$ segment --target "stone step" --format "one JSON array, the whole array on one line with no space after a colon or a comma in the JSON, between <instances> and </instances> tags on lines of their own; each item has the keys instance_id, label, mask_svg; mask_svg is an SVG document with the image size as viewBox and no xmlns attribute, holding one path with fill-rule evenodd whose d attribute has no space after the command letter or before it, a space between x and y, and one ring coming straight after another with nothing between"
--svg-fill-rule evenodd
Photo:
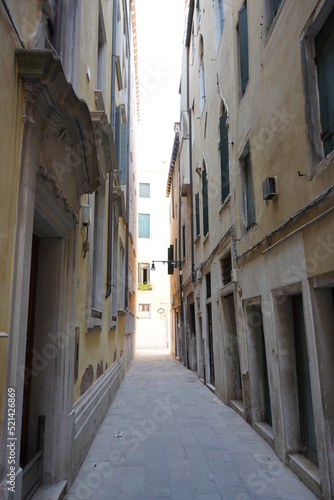
<instances>
[{"instance_id":1,"label":"stone step","mask_svg":"<svg viewBox=\"0 0 334 500\"><path fill-rule=\"evenodd\" d=\"M63 500L65 496L66 492L67 481L65 480L58 483L49 485L41 485L33 496L31 500Z\"/></svg>"}]
</instances>

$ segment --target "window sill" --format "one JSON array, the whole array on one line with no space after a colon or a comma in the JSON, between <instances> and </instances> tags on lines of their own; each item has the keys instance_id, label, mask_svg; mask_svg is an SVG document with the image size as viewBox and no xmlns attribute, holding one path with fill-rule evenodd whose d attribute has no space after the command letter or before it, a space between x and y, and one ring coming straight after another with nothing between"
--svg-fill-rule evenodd
<instances>
[{"instance_id":1,"label":"window sill","mask_svg":"<svg viewBox=\"0 0 334 500\"><path fill-rule=\"evenodd\" d=\"M232 282L225 285L220 288L220 295L223 297L225 297L232 294L234 290L234 282L233 284Z\"/></svg>"},{"instance_id":2,"label":"window sill","mask_svg":"<svg viewBox=\"0 0 334 500\"><path fill-rule=\"evenodd\" d=\"M222 212L226 205L229 204L230 200L230 194L229 194L221 205L220 209L219 210L219 214L220 216Z\"/></svg>"},{"instance_id":3,"label":"window sill","mask_svg":"<svg viewBox=\"0 0 334 500\"><path fill-rule=\"evenodd\" d=\"M204 236L203 243L204 244L208 241L210 233L208 230L208 233Z\"/></svg>"},{"instance_id":4,"label":"window sill","mask_svg":"<svg viewBox=\"0 0 334 500\"><path fill-rule=\"evenodd\" d=\"M201 234L200 234L198 235L197 235L194 241L195 244L197 244L201 238Z\"/></svg>"},{"instance_id":5,"label":"window sill","mask_svg":"<svg viewBox=\"0 0 334 500\"><path fill-rule=\"evenodd\" d=\"M325 157L315 166L314 171L314 176L316 176L320 174L329 168L334 166L334 150L331 152Z\"/></svg>"}]
</instances>

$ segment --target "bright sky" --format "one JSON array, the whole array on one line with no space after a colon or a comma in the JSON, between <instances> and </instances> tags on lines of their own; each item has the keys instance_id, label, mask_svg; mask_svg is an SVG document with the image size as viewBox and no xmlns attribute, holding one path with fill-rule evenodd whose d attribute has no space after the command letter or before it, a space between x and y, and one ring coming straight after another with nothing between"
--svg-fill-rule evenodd
<instances>
[{"instance_id":1,"label":"bright sky","mask_svg":"<svg viewBox=\"0 0 334 500\"><path fill-rule=\"evenodd\" d=\"M136 0L137 39L139 80L140 88L140 124L138 128L138 159L137 168L141 170L160 170L163 160L167 165L167 171L170 162L174 138L174 123L180 120L180 101L179 88L181 73L181 66L184 25L184 0Z\"/></svg>"}]
</instances>

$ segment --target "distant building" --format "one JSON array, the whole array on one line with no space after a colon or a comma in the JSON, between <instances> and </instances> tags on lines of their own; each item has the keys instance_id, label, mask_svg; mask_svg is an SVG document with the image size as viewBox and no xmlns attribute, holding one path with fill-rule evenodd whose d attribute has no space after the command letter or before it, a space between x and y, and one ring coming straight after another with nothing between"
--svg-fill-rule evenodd
<instances>
[{"instance_id":1,"label":"distant building","mask_svg":"<svg viewBox=\"0 0 334 500\"><path fill-rule=\"evenodd\" d=\"M2 161L0 172L0 207L2 215L0 231L0 409L1 413L0 464L0 498L14 498L8 488L9 469L7 439L15 431L15 499L27 499L40 483L57 484L60 496L71 485L132 359L135 351L137 278L136 243L136 160L135 144L136 124L139 117L137 57L135 10L134 2L99 0L72 2L51 1L25 2L15 0L2 2L0 6L0 29L2 70L0 74L2 113L0 121ZM15 394L15 427L9 419Z\"/></svg>"},{"instance_id":2,"label":"distant building","mask_svg":"<svg viewBox=\"0 0 334 500\"><path fill-rule=\"evenodd\" d=\"M167 252L169 240L169 233L165 231L169 224L169 200L164 196L166 175L166 167L164 163L155 169L147 169L143 166L138 167L138 184L137 188L138 202L138 243L137 259L138 263L137 308L137 348L169 348L169 277L167 273L167 266L160 262L155 263L155 269L151 269L153 261L167 260Z\"/></svg>"},{"instance_id":3,"label":"distant building","mask_svg":"<svg viewBox=\"0 0 334 500\"><path fill-rule=\"evenodd\" d=\"M259 2L255 0L221 1L190 0L189 4L182 71L179 147L175 165L171 162L167 186L171 204L171 245L177 238L179 255L182 260L182 279L174 275L171 280L173 309L171 322L176 354L185 365L194 370L216 395L246 419L272 447L280 458L321 498L331 498L334 494L334 425L332 415L334 396L331 384L334 374L333 354L334 294L333 224L334 174L333 26L333 0L320 0L300 3L287 0Z\"/></svg>"}]
</instances>

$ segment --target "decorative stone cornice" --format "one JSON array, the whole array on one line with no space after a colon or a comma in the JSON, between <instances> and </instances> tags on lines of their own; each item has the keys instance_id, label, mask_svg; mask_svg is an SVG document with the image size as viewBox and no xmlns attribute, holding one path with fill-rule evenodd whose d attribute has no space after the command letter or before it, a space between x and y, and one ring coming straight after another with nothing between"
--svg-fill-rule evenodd
<instances>
[{"instance_id":1,"label":"decorative stone cornice","mask_svg":"<svg viewBox=\"0 0 334 500\"><path fill-rule=\"evenodd\" d=\"M73 141L73 154L81 160L76 162L75 173L75 178L79 195L92 192L101 184L101 172L99 171L97 151L93 123L89 109L85 101L78 98L71 84L67 82L60 59L50 50L36 50L16 49L16 55L18 74L24 83L25 101L26 105L25 114L35 121L40 130L46 130L50 124L54 129L63 123Z\"/></svg>"}]
</instances>

